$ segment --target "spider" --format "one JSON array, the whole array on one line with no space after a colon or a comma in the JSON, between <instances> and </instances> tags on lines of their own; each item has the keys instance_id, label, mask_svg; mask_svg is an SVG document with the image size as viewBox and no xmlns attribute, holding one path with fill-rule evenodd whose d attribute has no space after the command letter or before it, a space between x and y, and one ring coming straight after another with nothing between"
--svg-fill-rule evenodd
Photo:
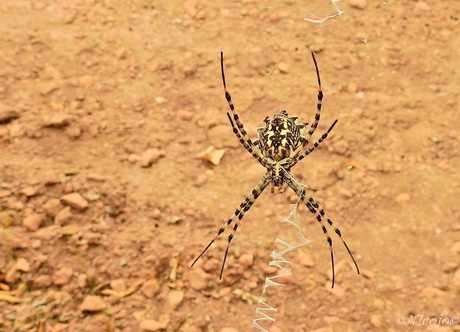
<instances>
[{"instance_id":1,"label":"spider","mask_svg":"<svg viewBox=\"0 0 460 332\"><path fill-rule=\"evenodd\" d=\"M275 187L281 193L286 185L290 187L307 207L311 213L315 214L329 245L332 269L332 288L334 287L335 281L333 242L325 225L325 220L339 237L349 254L356 268L358 274L360 274L359 268L348 246L342 237L341 232L309 193L305 191L305 186L298 182L290 172L291 168L310 154L325 140L336 124L338 120L336 119L325 133L312 145L308 147L311 137L314 133L319 123L323 97L318 66L313 51L311 55L315 66L318 84L317 109L314 122L309 126L308 132L304 136L308 123L297 124L298 117L290 116L286 110L279 110L272 118L266 117L264 121L265 126L258 129L258 140L252 141L249 137L233 104L231 96L227 89L224 71L224 65L223 52L221 52L221 73L225 94L232 116L227 111L227 115L234 133L244 147L266 170L261 180L243 201L233 214L218 231L216 235L193 262L192 268L221 234L225 232L228 226L234 224L228 238L219 278L221 280L230 245L243 217L263 191L271 184L271 192L275 193Z\"/></svg>"}]
</instances>

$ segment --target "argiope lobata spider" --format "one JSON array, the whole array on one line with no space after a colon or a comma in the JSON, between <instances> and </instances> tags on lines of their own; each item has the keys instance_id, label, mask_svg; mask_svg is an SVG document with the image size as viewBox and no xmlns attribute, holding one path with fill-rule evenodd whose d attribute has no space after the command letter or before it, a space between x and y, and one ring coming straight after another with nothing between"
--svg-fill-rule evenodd
<instances>
[{"instance_id":1,"label":"argiope lobata spider","mask_svg":"<svg viewBox=\"0 0 460 332\"><path fill-rule=\"evenodd\" d=\"M303 135L309 123L297 124L297 117L289 115L286 110L280 110L272 118L266 117L264 121L266 126L258 129L258 139L253 142L249 137L232 102L232 98L227 89L224 71L223 51L221 54L221 68L222 78L225 94L232 116L227 111L227 115L234 132L246 150L267 170L257 185L243 201L233 214L218 231L216 235L194 261L191 266L195 264L221 234L225 232L227 227L234 223L232 230L228 237L227 243L219 278L222 279L223 271L231 242L243 216L252 206L256 200L271 182L271 192L274 193L276 186L281 193L286 184L298 195L300 199L316 217L325 235L330 248L332 271L332 288L334 287L335 281L334 258L332 240L325 225L324 221L332 227L341 240L349 254L356 268L358 274L360 274L359 268L347 244L343 239L340 231L313 198L306 192L305 187L296 180L290 172L291 168L315 150L327 137L336 124L338 120L334 121L327 131L312 145L308 147L309 142L319 123L323 97L318 66L313 52L311 53L316 70L318 84L317 111L314 120L305 136Z\"/></svg>"}]
</instances>

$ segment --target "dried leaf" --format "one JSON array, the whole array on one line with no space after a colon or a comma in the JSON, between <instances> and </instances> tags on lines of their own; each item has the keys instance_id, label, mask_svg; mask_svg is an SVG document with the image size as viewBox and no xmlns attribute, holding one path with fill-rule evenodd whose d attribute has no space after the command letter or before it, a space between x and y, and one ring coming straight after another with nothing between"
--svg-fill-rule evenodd
<instances>
[{"instance_id":1,"label":"dried leaf","mask_svg":"<svg viewBox=\"0 0 460 332\"><path fill-rule=\"evenodd\" d=\"M11 303L19 303L24 302L24 299L16 297L12 295L11 295L7 292L0 291L0 301L3 301Z\"/></svg>"},{"instance_id":2,"label":"dried leaf","mask_svg":"<svg viewBox=\"0 0 460 332\"><path fill-rule=\"evenodd\" d=\"M206 150L197 154L197 157L210 162L215 165L219 164L221 159L225 153L226 149L218 149L213 146L209 146Z\"/></svg>"},{"instance_id":3,"label":"dried leaf","mask_svg":"<svg viewBox=\"0 0 460 332\"><path fill-rule=\"evenodd\" d=\"M101 295L114 296L118 297L122 297L123 295L116 291L111 289L104 289L99 292Z\"/></svg>"}]
</instances>

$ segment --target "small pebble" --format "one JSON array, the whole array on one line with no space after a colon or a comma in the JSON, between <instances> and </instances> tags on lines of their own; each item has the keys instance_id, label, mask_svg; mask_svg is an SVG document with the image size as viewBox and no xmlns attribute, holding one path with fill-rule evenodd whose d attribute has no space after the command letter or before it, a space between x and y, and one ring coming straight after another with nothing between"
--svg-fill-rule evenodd
<instances>
[{"instance_id":1,"label":"small pebble","mask_svg":"<svg viewBox=\"0 0 460 332\"><path fill-rule=\"evenodd\" d=\"M68 284L71 280L74 272L72 268L68 267L64 267L56 271L53 275L53 283L56 285L60 286Z\"/></svg>"},{"instance_id":2,"label":"small pebble","mask_svg":"<svg viewBox=\"0 0 460 332\"><path fill-rule=\"evenodd\" d=\"M56 199L54 198L49 200L43 205L43 209L46 215L51 217L55 217L63 207L59 199Z\"/></svg>"},{"instance_id":3,"label":"small pebble","mask_svg":"<svg viewBox=\"0 0 460 332\"><path fill-rule=\"evenodd\" d=\"M280 73L285 74L289 73L289 69L290 69L288 64L284 62L279 62L277 66L277 70L278 69Z\"/></svg>"},{"instance_id":4,"label":"small pebble","mask_svg":"<svg viewBox=\"0 0 460 332\"><path fill-rule=\"evenodd\" d=\"M61 113L59 113L48 117L44 119L43 126L46 127L59 128L63 128L69 125L70 124L72 119L69 115Z\"/></svg>"},{"instance_id":5,"label":"small pebble","mask_svg":"<svg viewBox=\"0 0 460 332\"><path fill-rule=\"evenodd\" d=\"M407 193L402 193L395 197L395 199L396 203L402 207L405 207L409 205L411 199L409 194Z\"/></svg>"},{"instance_id":6,"label":"small pebble","mask_svg":"<svg viewBox=\"0 0 460 332\"><path fill-rule=\"evenodd\" d=\"M91 295L87 295L84 299L80 307L80 311L84 311L93 312L102 310L106 308L106 304L103 300L103 299L98 296Z\"/></svg>"},{"instance_id":7,"label":"small pebble","mask_svg":"<svg viewBox=\"0 0 460 332\"><path fill-rule=\"evenodd\" d=\"M141 157L139 155L135 154L130 154L128 157L127 161L133 164L139 161L140 159L141 161Z\"/></svg>"},{"instance_id":8,"label":"small pebble","mask_svg":"<svg viewBox=\"0 0 460 332\"><path fill-rule=\"evenodd\" d=\"M145 297L149 298L153 298L155 294L159 292L160 288L160 286L157 280L155 279L150 279L144 283L141 289L141 291L144 295Z\"/></svg>"},{"instance_id":9,"label":"small pebble","mask_svg":"<svg viewBox=\"0 0 460 332\"><path fill-rule=\"evenodd\" d=\"M190 111L181 110L178 112L178 116L181 120L188 121L192 120L194 113Z\"/></svg>"},{"instance_id":10,"label":"small pebble","mask_svg":"<svg viewBox=\"0 0 460 332\"><path fill-rule=\"evenodd\" d=\"M4 280L7 284L15 284L19 277L19 273L17 271L15 267L14 267L10 269L5 273Z\"/></svg>"},{"instance_id":11,"label":"small pebble","mask_svg":"<svg viewBox=\"0 0 460 332\"><path fill-rule=\"evenodd\" d=\"M303 253L299 258L299 263L304 266L309 267L314 267L315 265L312 255L308 253Z\"/></svg>"},{"instance_id":12,"label":"small pebble","mask_svg":"<svg viewBox=\"0 0 460 332\"><path fill-rule=\"evenodd\" d=\"M342 187L338 189L338 194L344 198L349 199L353 197L353 195L352 191L349 190L345 188Z\"/></svg>"},{"instance_id":13,"label":"small pebble","mask_svg":"<svg viewBox=\"0 0 460 332\"><path fill-rule=\"evenodd\" d=\"M184 292L182 291L176 291L172 290L174 291L170 291L168 295L168 302L170 306L174 309L175 309L179 306L182 301L184 297Z\"/></svg>"},{"instance_id":14,"label":"small pebble","mask_svg":"<svg viewBox=\"0 0 460 332\"><path fill-rule=\"evenodd\" d=\"M27 197L32 197L36 195L37 195L38 189L36 187L28 186L21 190L21 193Z\"/></svg>"},{"instance_id":15,"label":"small pebble","mask_svg":"<svg viewBox=\"0 0 460 332\"><path fill-rule=\"evenodd\" d=\"M157 96L156 98L155 96L155 100L157 104L163 104L167 101L166 100L165 98L161 96Z\"/></svg>"},{"instance_id":16,"label":"small pebble","mask_svg":"<svg viewBox=\"0 0 460 332\"><path fill-rule=\"evenodd\" d=\"M154 149L149 149L144 152L141 158L140 165L145 168L150 166L160 159L162 157L165 155L165 151L157 149L158 148L152 148Z\"/></svg>"},{"instance_id":17,"label":"small pebble","mask_svg":"<svg viewBox=\"0 0 460 332\"><path fill-rule=\"evenodd\" d=\"M18 258L18 260L16 262L16 269L23 272L27 272L30 271L30 266L29 262L25 259L21 257L22 258Z\"/></svg>"},{"instance_id":18,"label":"small pebble","mask_svg":"<svg viewBox=\"0 0 460 332\"><path fill-rule=\"evenodd\" d=\"M50 276L48 275L40 275L33 279L32 281L33 287L36 288L46 288L51 286L52 284L52 280Z\"/></svg>"},{"instance_id":19,"label":"small pebble","mask_svg":"<svg viewBox=\"0 0 460 332\"><path fill-rule=\"evenodd\" d=\"M71 193L61 197L61 202L74 208L78 210L83 210L87 208L88 206L88 201L87 201L78 193Z\"/></svg>"},{"instance_id":20,"label":"small pebble","mask_svg":"<svg viewBox=\"0 0 460 332\"><path fill-rule=\"evenodd\" d=\"M124 279L115 279L110 282L110 287L117 292L121 294L124 294L126 291L126 283Z\"/></svg>"},{"instance_id":21,"label":"small pebble","mask_svg":"<svg viewBox=\"0 0 460 332\"><path fill-rule=\"evenodd\" d=\"M22 223L26 228L29 231L34 231L38 230L40 226L43 221L44 220L42 215L40 214L32 214L24 218L24 219Z\"/></svg>"},{"instance_id":22,"label":"small pebble","mask_svg":"<svg viewBox=\"0 0 460 332\"><path fill-rule=\"evenodd\" d=\"M249 267L253 265L254 261L254 254L252 253L247 253L241 255L238 260L240 264L244 267Z\"/></svg>"},{"instance_id":23,"label":"small pebble","mask_svg":"<svg viewBox=\"0 0 460 332\"><path fill-rule=\"evenodd\" d=\"M88 75L84 75L79 78L79 83L81 87L88 88L92 86L94 82L94 78L92 76Z\"/></svg>"},{"instance_id":24,"label":"small pebble","mask_svg":"<svg viewBox=\"0 0 460 332\"><path fill-rule=\"evenodd\" d=\"M347 91L350 93L356 93L358 90L358 85L354 82L350 82L347 87Z\"/></svg>"},{"instance_id":25,"label":"small pebble","mask_svg":"<svg viewBox=\"0 0 460 332\"><path fill-rule=\"evenodd\" d=\"M67 206L60 210L57 214L54 219L54 223L58 225L63 225L68 224L72 217L72 214L70 206Z\"/></svg>"},{"instance_id":26,"label":"small pebble","mask_svg":"<svg viewBox=\"0 0 460 332\"><path fill-rule=\"evenodd\" d=\"M207 285L207 273L200 269L196 269L189 272L189 281L191 288L197 291L199 291L205 289Z\"/></svg>"},{"instance_id":27,"label":"small pebble","mask_svg":"<svg viewBox=\"0 0 460 332\"><path fill-rule=\"evenodd\" d=\"M451 261L443 264L442 267L443 272L447 273L455 271L459 266L459 263L457 262Z\"/></svg>"},{"instance_id":28,"label":"small pebble","mask_svg":"<svg viewBox=\"0 0 460 332\"><path fill-rule=\"evenodd\" d=\"M159 331L164 330L167 328L169 321L170 320L159 321L151 319L145 319L147 320L143 320L140 324L140 329L146 331Z\"/></svg>"},{"instance_id":29,"label":"small pebble","mask_svg":"<svg viewBox=\"0 0 460 332\"><path fill-rule=\"evenodd\" d=\"M426 298L431 299L444 296L446 293L446 292L439 289L440 288L432 287L426 287L422 289L420 293L420 296Z\"/></svg>"},{"instance_id":30,"label":"small pebble","mask_svg":"<svg viewBox=\"0 0 460 332\"><path fill-rule=\"evenodd\" d=\"M5 124L6 124L12 121L13 120L17 119L21 116L20 115L17 111L7 109L8 107L6 106L2 107L3 104L0 104L0 123Z\"/></svg>"},{"instance_id":31,"label":"small pebble","mask_svg":"<svg viewBox=\"0 0 460 332\"><path fill-rule=\"evenodd\" d=\"M99 182L104 182L109 179L108 176L100 175L102 174L98 174L92 173L94 174L89 174L87 177L87 179L92 181Z\"/></svg>"},{"instance_id":32,"label":"small pebble","mask_svg":"<svg viewBox=\"0 0 460 332\"><path fill-rule=\"evenodd\" d=\"M349 5L354 8L363 9L365 9L366 8L368 4L367 0L349 0Z\"/></svg>"},{"instance_id":33,"label":"small pebble","mask_svg":"<svg viewBox=\"0 0 460 332\"><path fill-rule=\"evenodd\" d=\"M375 314L371 314L370 317L370 321L372 325L373 326L377 328L382 328L384 326L381 315Z\"/></svg>"}]
</instances>

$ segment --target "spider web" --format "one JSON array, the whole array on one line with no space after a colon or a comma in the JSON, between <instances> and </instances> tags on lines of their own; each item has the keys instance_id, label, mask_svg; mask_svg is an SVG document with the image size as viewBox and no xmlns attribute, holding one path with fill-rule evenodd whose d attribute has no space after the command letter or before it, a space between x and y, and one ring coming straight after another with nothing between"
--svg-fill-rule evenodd
<instances>
[{"instance_id":1,"label":"spider web","mask_svg":"<svg viewBox=\"0 0 460 332\"><path fill-rule=\"evenodd\" d=\"M339 2L342 0L323 0L307 1L297 0L290 5L286 5L285 3L281 4L276 0L263 0L259 2L262 9L268 10L276 10L282 8L291 7L302 16L304 20L311 23L320 24L330 19L337 18L345 12L339 7Z\"/></svg>"},{"instance_id":2,"label":"spider web","mask_svg":"<svg viewBox=\"0 0 460 332\"><path fill-rule=\"evenodd\" d=\"M286 276L291 276L292 272L287 267L287 265L292 263L283 256L291 251L311 242L302 234L301 229L297 221L297 208L300 201L300 197L296 203L290 206L290 213L288 217L282 219L280 223L286 223L296 228L297 230L297 237L299 242L295 244L290 243L280 238L276 238L275 243L282 245L284 249L280 251L273 250L270 256L273 259L269 262L269 266L273 266L279 269L280 273L270 277L266 277L261 296L257 302L256 315L252 323L252 327L256 328L264 332L269 332L258 323L268 321L274 323L276 319L268 315L273 312L277 312L279 310L265 302L264 298L268 288L273 287L285 286L287 285L274 281L278 278Z\"/></svg>"}]
</instances>

